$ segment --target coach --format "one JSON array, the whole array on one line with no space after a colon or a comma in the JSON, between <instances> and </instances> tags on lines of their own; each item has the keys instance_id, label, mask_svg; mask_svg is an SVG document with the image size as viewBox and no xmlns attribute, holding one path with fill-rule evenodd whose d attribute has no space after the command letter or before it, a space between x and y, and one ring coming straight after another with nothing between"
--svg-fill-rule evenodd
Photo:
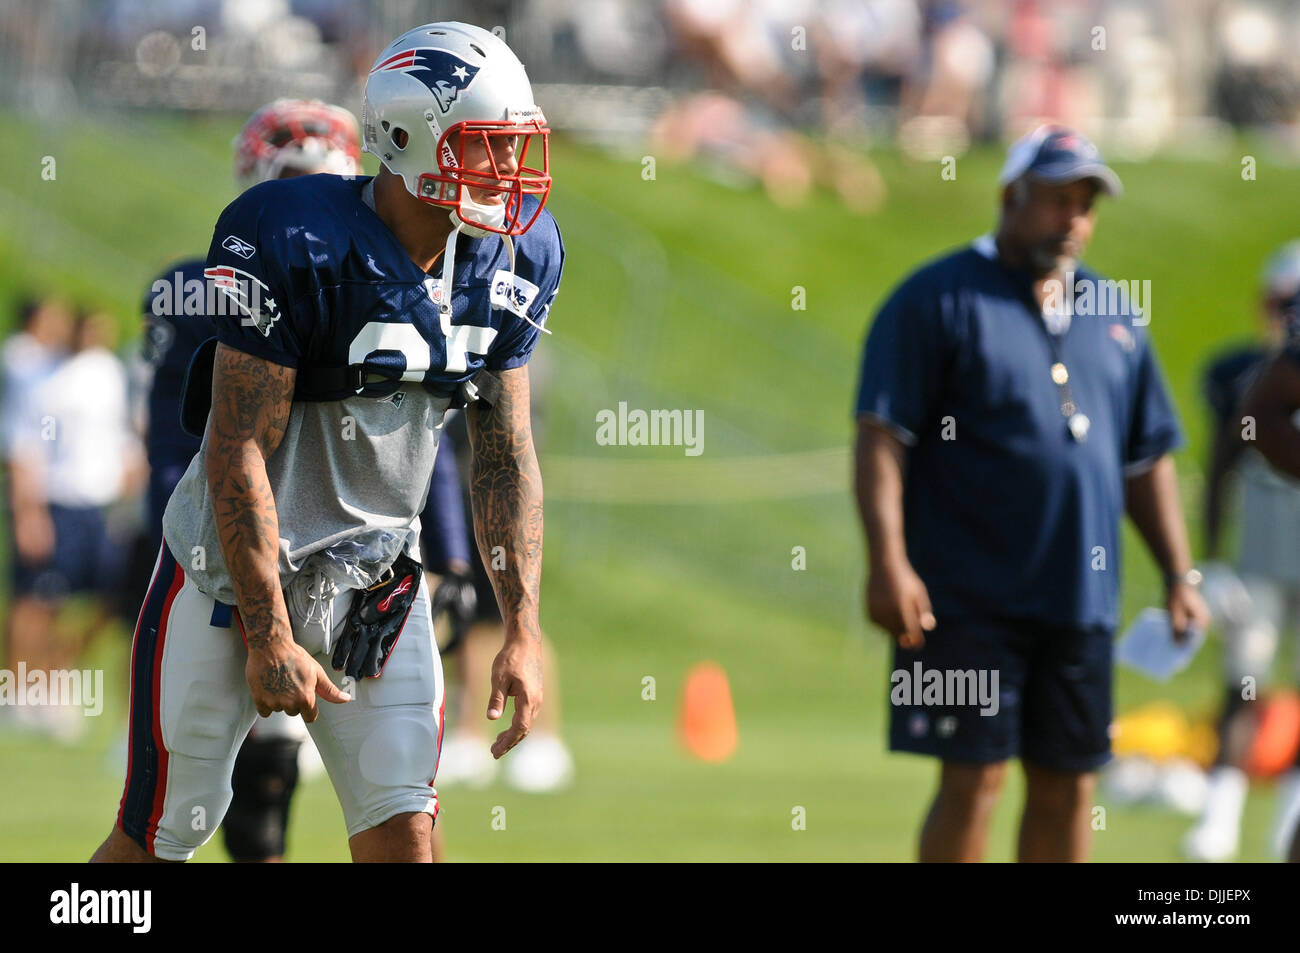
<instances>
[{"instance_id":1,"label":"coach","mask_svg":"<svg viewBox=\"0 0 1300 953\"><path fill-rule=\"evenodd\" d=\"M890 748L940 758L940 785L920 834L921 860L979 860L1009 758L1020 756L1028 785L1017 850L1021 860L1084 860L1088 853L1095 770L1109 758L1113 635L1118 619L1120 516L1127 510L1163 572L1174 631L1209 624L1188 549L1171 453L1181 442L1180 430L1135 302L1106 293L1100 278L1077 263L1094 229L1097 194L1119 195L1120 181L1084 136L1063 127L1046 125L1013 145L1001 175L1001 213L997 232L914 272L882 306L866 341L857 406L856 492L869 549L868 616L897 639L891 685Z\"/></svg>"}]
</instances>

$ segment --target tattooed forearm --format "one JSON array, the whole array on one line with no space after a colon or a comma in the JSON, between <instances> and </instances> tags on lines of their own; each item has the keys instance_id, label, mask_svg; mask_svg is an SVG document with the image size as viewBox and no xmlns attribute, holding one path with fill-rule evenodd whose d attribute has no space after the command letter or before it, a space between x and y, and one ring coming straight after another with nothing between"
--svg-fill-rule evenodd
<instances>
[{"instance_id":1,"label":"tattooed forearm","mask_svg":"<svg viewBox=\"0 0 1300 953\"><path fill-rule=\"evenodd\" d=\"M212 412L209 419L206 472L222 553L231 576L249 649L263 648L282 637L291 637L278 575L279 521L264 462L281 442L289 419L296 371L220 345L214 366Z\"/></svg>"},{"instance_id":2,"label":"tattooed forearm","mask_svg":"<svg viewBox=\"0 0 1300 953\"><path fill-rule=\"evenodd\" d=\"M539 640L538 609L542 560L543 526L542 483L532 439L527 366L499 372L503 388L494 406L471 405L468 418L472 454L471 487L475 534L483 562L487 568L505 621Z\"/></svg>"}]
</instances>

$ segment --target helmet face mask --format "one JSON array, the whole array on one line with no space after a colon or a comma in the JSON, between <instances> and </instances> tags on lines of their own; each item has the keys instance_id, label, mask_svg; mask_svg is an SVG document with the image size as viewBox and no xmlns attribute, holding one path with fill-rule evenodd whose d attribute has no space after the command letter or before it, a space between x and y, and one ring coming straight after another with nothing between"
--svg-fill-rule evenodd
<instances>
[{"instance_id":1,"label":"helmet face mask","mask_svg":"<svg viewBox=\"0 0 1300 953\"><path fill-rule=\"evenodd\" d=\"M448 130L440 138L437 146L438 172L424 172L417 179L417 197L431 204L452 209L461 221L472 227L507 235L520 235L527 231L539 214L548 196L551 184L549 172L549 131L539 113L539 118L527 121L465 121ZM536 195L539 204L528 218L521 220L524 195Z\"/></svg>"},{"instance_id":2,"label":"helmet face mask","mask_svg":"<svg viewBox=\"0 0 1300 953\"><path fill-rule=\"evenodd\" d=\"M401 177L408 192L423 202L449 209L453 223L471 237L484 234L521 235L534 223L549 195L549 130L541 110L533 103L531 88L522 64L500 38L478 27L457 23L435 23L407 31L380 54L367 80L363 117L364 149L378 156L388 171ZM537 209L524 216L524 196L536 197Z\"/></svg>"}]
</instances>

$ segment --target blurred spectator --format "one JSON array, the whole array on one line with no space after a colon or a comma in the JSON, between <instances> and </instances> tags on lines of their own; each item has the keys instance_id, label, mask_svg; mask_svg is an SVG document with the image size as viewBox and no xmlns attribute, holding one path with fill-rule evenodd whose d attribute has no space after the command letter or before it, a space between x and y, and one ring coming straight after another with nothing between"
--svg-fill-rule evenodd
<instances>
[{"instance_id":1,"label":"blurred spectator","mask_svg":"<svg viewBox=\"0 0 1300 953\"><path fill-rule=\"evenodd\" d=\"M747 109L740 101L717 92L695 94L668 108L654 124L651 143L657 154L671 162L695 161L724 182L742 184L759 181L772 201L783 207L794 208L804 204L817 184L834 191L850 209L866 214L876 210L884 199L885 184L868 156L831 144L823 144L781 125L758 110Z\"/></svg>"},{"instance_id":2,"label":"blurred spectator","mask_svg":"<svg viewBox=\"0 0 1300 953\"><path fill-rule=\"evenodd\" d=\"M816 58L821 84L821 123L830 134L845 136L874 131L873 115L884 112L891 115L884 127L892 134L897 124L897 110L905 80L917 69L921 54L921 13L915 0L825 0L820 4L811 47Z\"/></svg>"},{"instance_id":3,"label":"blurred spectator","mask_svg":"<svg viewBox=\"0 0 1300 953\"><path fill-rule=\"evenodd\" d=\"M0 412L0 449L3 453L6 475L6 507L10 533L11 599L6 624L6 670L15 671L20 660L38 665L45 648L40 635L49 630L53 609L36 591L37 569L48 560L54 549L54 530L50 520L39 468L24 458L15 459L14 447L19 435L30 430L34 396L39 387L58 365L71 341L73 315L65 303L56 300L32 298L22 303L19 330L6 341L0 354L0 371L3 375L3 408Z\"/></svg>"},{"instance_id":4,"label":"blurred spectator","mask_svg":"<svg viewBox=\"0 0 1300 953\"><path fill-rule=\"evenodd\" d=\"M927 5L924 25L925 51L916 74L904 93L903 110L913 115L899 128L900 143L906 151L923 158L936 158L945 154L959 154L968 148L972 133L979 135L983 129L983 100L994 74L994 50L990 40L959 3L946 0Z\"/></svg>"},{"instance_id":5,"label":"blurred spectator","mask_svg":"<svg viewBox=\"0 0 1300 953\"><path fill-rule=\"evenodd\" d=\"M790 47L792 37L787 29L780 40L774 20L798 21L797 3L786 4L786 16L758 0L668 0L665 11L678 43L680 55L699 68L709 87L734 95L747 95L780 112L789 113L795 108L797 87L785 62L784 51Z\"/></svg>"},{"instance_id":6,"label":"blurred spectator","mask_svg":"<svg viewBox=\"0 0 1300 953\"><path fill-rule=\"evenodd\" d=\"M1286 35L1278 11L1260 3L1231 2L1224 4L1219 12L1215 32L1219 46L1219 67L1214 82L1214 104L1219 114L1235 126L1266 125L1295 122L1300 101L1300 81L1292 46L1286 42Z\"/></svg>"},{"instance_id":7,"label":"blurred spectator","mask_svg":"<svg viewBox=\"0 0 1300 953\"><path fill-rule=\"evenodd\" d=\"M1300 11L1284 0L657 0L505 0L476 4L453 0L439 5L444 15L508 31L556 111L584 129L618 127L629 138L646 128L628 96L603 99L591 87L613 83L693 93L713 90L761 112L761 123L839 137L896 137L907 153L925 159L961 152L970 141L1005 138L1048 118L1106 132L1112 147L1126 155L1146 155L1178 134L1181 121L1221 118L1237 126L1292 126L1300 109L1300 70L1290 52L1300 38ZM339 0L180 0L163 4L121 0L83 6L12 0L0 10L0 89L13 102L48 109L90 99L110 105L242 111L279 94L352 101L383 36L410 24L412 4L357 4Z\"/></svg>"},{"instance_id":8,"label":"blurred spectator","mask_svg":"<svg viewBox=\"0 0 1300 953\"><path fill-rule=\"evenodd\" d=\"M109 314L92 311L79 317L73 329L71 354L37 378L27 379L25 393L14 398L22 413L15 419L9 447L16 548L15 599L10 619L14 658L40 670L68 669L91 639L112 617L125 559L120 542L109 534L107 509L143 478L143 456L131 425L125 368L112 351L116 324ZM55 639L54 619L68 597L88 595L96 604L84 628L64 639ZM61 737L74 737L85 723L67 719L65 710L51 706L27 712L44 728Z\"/></svg>"}]
</instances>

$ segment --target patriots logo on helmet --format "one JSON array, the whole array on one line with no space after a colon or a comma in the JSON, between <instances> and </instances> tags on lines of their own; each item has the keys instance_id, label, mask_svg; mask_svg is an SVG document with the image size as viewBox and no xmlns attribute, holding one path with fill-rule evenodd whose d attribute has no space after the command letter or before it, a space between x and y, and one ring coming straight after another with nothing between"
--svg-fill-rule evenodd
<instances>
[{"instance_id":1,"label":"patriots logo on helmet","mask_svg":"<svg viewBox=\"0 0 1300 953\"><path fill-rule=\"evenodd\" d=\"M446 50L426 48L406 51L396 54L378 65L372 72L391 71L403 71L422 82L434 96L442 113L446 114L458 98L460 93L468 88L479 71L479 67L475 66Z\"/></svg>"}]
</instances>

